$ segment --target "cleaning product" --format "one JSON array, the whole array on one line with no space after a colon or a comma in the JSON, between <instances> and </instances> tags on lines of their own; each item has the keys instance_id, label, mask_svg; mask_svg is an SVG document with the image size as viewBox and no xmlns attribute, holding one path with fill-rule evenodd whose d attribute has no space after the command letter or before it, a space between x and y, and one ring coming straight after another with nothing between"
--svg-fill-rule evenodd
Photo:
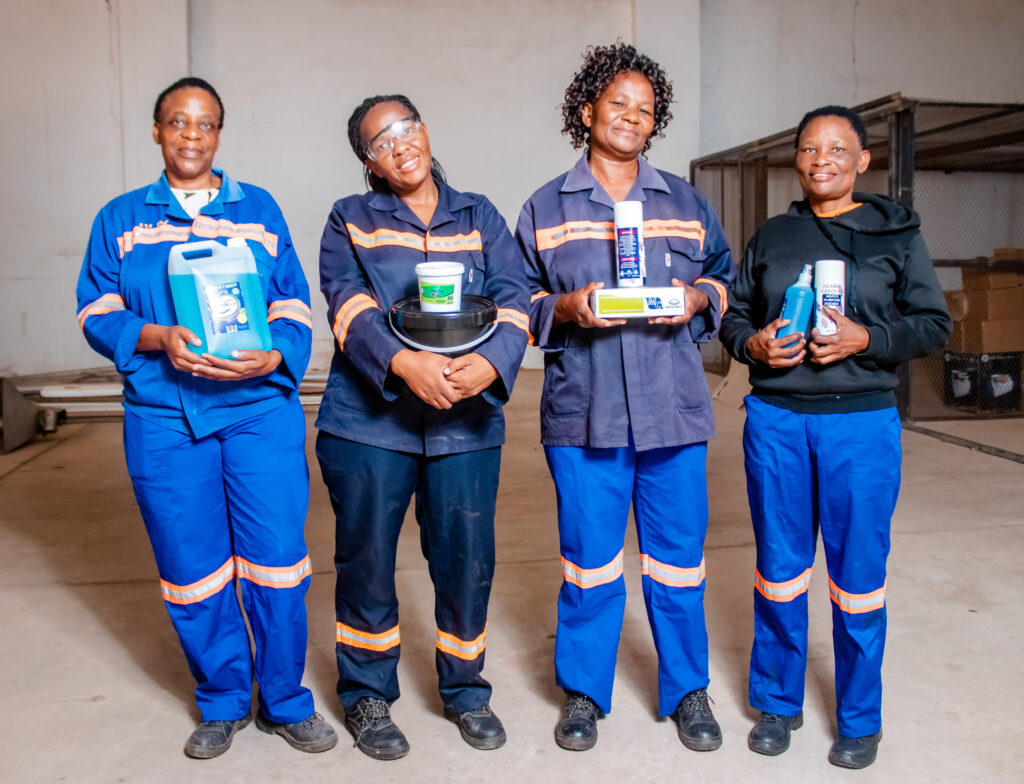
<instances>
[{"instance_id":1,"label":"cleaning product","mask_svg":"<svg viewBox=\"0 0 1024 784\"><path fill-rule=\"evenodd\" d=\"M832 335L836 333L838 328L834 320L825 313L823 309L827 305L845 316L845 264L843 260L828 259L815 262L814 270L815 292L815 307L816 325L819 335Z\"/></svg>"},{"instance_id":2,"label":"cleaning product","mask_svg":"<svg viewBox=\"0 0 1024 784\"><path fill-rule=\"evenodd\" d=\"M233 350L271 350L272 344L267 318L266 304L255 260L244 238L230 238L226 246L214 240L179 244L172 247L169 255L168 272L172 296L179 325L187 327L202 341L202 346L189 348L196 353L207 353L230 360Z\"/></svg>"},{"instance_id":3,"label":"cleaning product","mask_svg":"<svg viewBox=\"0 0 1024 784\"><path fill-rule=\"evenodd\" d=\"M787 288L781 314L781 319L787 319L790 323L780 328L775 337L783 337L797 333L802 333L807 337L807 327L814 304L815 299L814 292L811 287L812 265L806 263L794 284Z\"/></svg>"},{"instance_id":4,"label":"cleaning product","mask_svg":"<svg viewBox=\"0 0 1024 784\"><path fill-rule=\"evenodd\" d=\"M622 201L614 203L613 210L615 239L616 243L617 287L640 287L646 284L645 252L644 247L642 201Z\"/></svg>"}]
</instances>

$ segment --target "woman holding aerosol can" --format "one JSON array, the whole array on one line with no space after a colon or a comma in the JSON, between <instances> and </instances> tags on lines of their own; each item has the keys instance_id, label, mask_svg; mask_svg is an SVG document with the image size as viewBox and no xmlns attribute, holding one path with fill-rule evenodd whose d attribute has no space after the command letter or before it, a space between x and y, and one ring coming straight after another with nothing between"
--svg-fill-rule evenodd
<instances>
[{"instance_id":1,"label":"woman holding aerosol can","mask_svg":"<svg viewBox=\"0 0 1024 784\"><path fill-rule=\"evenodd\" d=\"M802 727L802 705L807 652L807 592L819 526L825 546L833 618L838 732L828 760L841 767L862 768L874 762L881 733L881 666L886 627L885 574L890 524L900 483L900 426L894 390L897 364L942 348L952 327L920 230L917 214L900 203L881 196L853 192L855 180L870 165L866 129L859 115L846 107L826 106L805 114L797 130L795 166L806 198L761 226L749 242L722 326L720 338L732 356L750 366L751 394L745 400L747 416L744 440L748 493L757 549L755 580L755 632L749 683L749 704L763 712L747 741L754 752L777 756L789 747L791 730ZM811 265L816 299L813 328L796 306Z\"/></svg>"}]
</instances>

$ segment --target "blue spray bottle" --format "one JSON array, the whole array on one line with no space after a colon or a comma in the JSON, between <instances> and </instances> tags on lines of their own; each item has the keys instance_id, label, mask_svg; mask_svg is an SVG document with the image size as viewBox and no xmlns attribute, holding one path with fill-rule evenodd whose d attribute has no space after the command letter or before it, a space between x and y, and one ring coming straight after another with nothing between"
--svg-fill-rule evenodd
<instances>
[{"instance_id":1,"label":"blue spray bottle","mask_svg":"<svg viewBox=\"0 0 1024 784\"><path fill-rule=\"evenodd\" d=\"M788 319L790 323L780 328L776 335L777 338L797 333L802 333L806 336L808 322L814 307L815 295L811 287L812 265L806 264L796 282L786 290L781 316L782 319Z\"/></svg>"}]
</instances>

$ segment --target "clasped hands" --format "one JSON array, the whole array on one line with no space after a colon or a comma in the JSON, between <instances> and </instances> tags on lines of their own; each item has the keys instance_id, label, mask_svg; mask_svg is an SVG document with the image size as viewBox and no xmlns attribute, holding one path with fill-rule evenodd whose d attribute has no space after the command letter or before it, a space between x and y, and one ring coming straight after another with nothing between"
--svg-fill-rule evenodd
<instances>
[{"instance_id":1,"label":"clasped hands","mask_svg":"<svg viewBox=\"0 0 1024 784\"><path fill-rule=\"evenodd\" d=\"M402 349L391 360L391 370L406 383L413 392L426 403L438 409L448 409L461 400L475 396L491 385L498 377L497 371L486 358L475 352L452 358L431 352Z\"/></svg>"},{"instance_id":2,"label":"clasped hands","mask_svg":"<svg viewBox=\"0 0 1024 784\"><path fill-rule=\"evenodd\" d=\"M810 351L810 362L821 365L827 365L866 350L870 343L870 335L866 329L831 307L825 306L824 311L837 324L837 332L831 335L820 335L815 327L811 332L811 343L807 342L802 333L796 333L782 337L775 337L779 330L790 323L787 319L777 319L767 325L747 340L747 351L751 357L773 368L784 368L799 365Z\"/></svg>"}]
</instances>

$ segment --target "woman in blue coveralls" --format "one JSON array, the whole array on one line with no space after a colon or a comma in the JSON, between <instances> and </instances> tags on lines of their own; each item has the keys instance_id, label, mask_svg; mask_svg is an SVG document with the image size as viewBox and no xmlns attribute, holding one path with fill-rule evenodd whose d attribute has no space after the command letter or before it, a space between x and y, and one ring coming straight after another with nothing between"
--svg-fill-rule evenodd
<instances>
[{"instance_id":1,"label":"woman in blue coveralls","mask_svg":"<svg viewBox=\"0 0 1024 784\"><path fill-rule=\"evenodd\" d=\"M807 597L819 525L825 549L832 608L838 731L828 759L840 767L862 768L874 762L881 733L881 667L886 628L886 560L890 543L890 525L900 483L901 431L894 392L897 364L943 347L952 326L914 211L892 199L853 191L857 175L868 168L867 131L859 115L846 107L826 106L806 114L797 129L795 166L805 198L761 226L749 242L720 335L731 356L749 365L752 394L745 399L744 449L748 492L757 552L755 579L755 629L749 681L749 703L763 713L749 734L748 745L755 752L775 756L789 748L791 731L801 726L807 648ZM796 282L803 266L821 259L845 260L845 314L827 306L823 309L836 326L830 335L800 324L795 335L775 337L789 322L780 318L786 288Z\"/></svg>"},{"instance_id":2,"label":"woman in blue coveralls","mask_svg":"<svg viewBox=\"0 0 1024 784\"><path fill-rule=\"evenodd\" d=\"M528 296L522 258L503 218L484 196L452 190L432 156L428 130L408 97L392 95L367 98L351 115L348 128L351 147L364 166L369 191L336 201L322 237L320 272L336 347L318 422L317 454L336 516L338 694L358 748L375 759L396 759L408 753L409 743L390 717L390 705L400 696L397 677L400 637L394 574L398 536L411 497L415 495L422 547L435 589L436 663L445 717L459 726L463 739L476 749L494 749L506 742L504 727L489 707L491 687L481 675L486 645L487 607L494 567L494 515L504 420L501 406L508 400L528 338ZM463 263L463 293L488 296L498 304L496 332L472 352L453 359L442 354L407 349L387 326L386 314L395 301L417 293L416 265L429 259Z\"/></svg>"},{"instance_id":3,"label":"woman in blue coveralls","mask_svg":"<svg viewBox=\"0 0 1024 784\"><path fill-rule=\"evenodd\" d=\"M714 436L711 402L696 343L711 339L727 306L726 290L732 279L731 255L718 219L704 197L679 177L652 168L642 156L670 119L671 88L658 64L622 43L590 49L565 94L563 130L584 153L574 167L537 191L523 207L516 234L527 258L532 297L530 328L546 359L541 409L542 442L556 489L563 581L559 596L555 653L556 679L567 695L554 735L559 746L572 750L590 749L597 740L597 717L610 710L615 662L624 610L623 543L631 501L637 526L644 595L659 661L659 714L675 718L682 743L692 750L709 751L721 746L721 732L708 703L708 650L703 605L705 567L702 548L707 528L706 441ZM591 292L616 281L612 204L624 200L642 201L648 285L678 287L685 293L686 315L641 321L597 318L589 306Z\"/></svg>"},{"instance_id":4,"label":"woman in blue coveralls","mask_svg":"<svg viewBox=\"0 0 1024 784\"><path fill-rule=\"evenodd\" d=\"M235 181L213 166L224 118L223 104L213 87L199 78L184 78L165 89L155 101L153 135L162 152L166 170L155 183L117 197L102 209L94 222L77 289L80 324L89 345L113 362L124 378L124 442L128 470L156 558L163 596L197 686L195 693L202 720L184 746L187 756L210 759L227 751L236 732L250 723L253 673L260 687L257 726L306 752L326 751L337 743L337 733L314 710L312 694L302 686L307 634L304 598L312 572L303 536L308 497L308 471L304 454L305 422L297 391L310 355L311 325L308 288L280 210L266 190ZM202 341L187 328L177 325L167 275L168 253L176 243L243 237L256 259L268 309L273 348L268 351L235 351L231 360L191 352ZM255 668L246 625L234 589L240 581L244 606L255 640Z\"/></svg>"}]
</instances>

